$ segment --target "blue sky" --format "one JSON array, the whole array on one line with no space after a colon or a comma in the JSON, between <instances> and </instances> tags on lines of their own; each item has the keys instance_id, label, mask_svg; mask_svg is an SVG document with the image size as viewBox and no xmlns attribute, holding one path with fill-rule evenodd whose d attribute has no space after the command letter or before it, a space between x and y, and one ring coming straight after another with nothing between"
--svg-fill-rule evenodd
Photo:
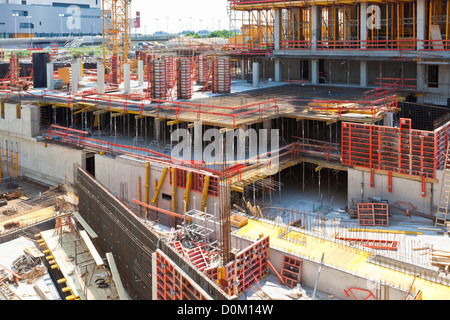
<instances>
[{"instance_id":1,"label":"blue sky","mask_svg":"<svg viewBox=\"0 0 450 320\"><path fill-rule=\"evenodd\" d=\"M182 30L187 30L191 27L196 31L200 29L205 29L212 30L214 24L214 29L218 29L220 24L220 29L229 29L229 19L227 15L227 0L164 0L160 1L148 0L132 0L132 17L135 18L136 11L140 11L141 15L141 28L136 31L144 34L145 30L148 34L155 33L157 26L159 31L180 32L180 26Z\"/></svg>"}]
</instances>

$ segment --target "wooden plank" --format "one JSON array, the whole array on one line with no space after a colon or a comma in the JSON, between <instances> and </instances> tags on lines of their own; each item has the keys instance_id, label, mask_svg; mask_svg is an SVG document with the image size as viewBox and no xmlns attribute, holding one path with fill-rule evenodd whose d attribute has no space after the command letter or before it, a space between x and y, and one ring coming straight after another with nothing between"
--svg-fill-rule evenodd
<instances>
[{"instance_id":1,"label":"wooden plank","mask_svg":"<svg viewBox=\"0 0 450 320\"><path fill-rule=\"evenodd\" d=\"M79 232L88 249L97 266L101 266L105 264L104 263L99 254L95 248L93 244L86 231L84 230Z\"/></svg>"},{"instance_id":2,"label":"wooden plank","mask_svg":"<svg viewBox=\"0 0 450 320\"><path fill-rule=\"evenodd\" d=\"M110 251L109 253L106 253L106 257L112 274L112 278L114 282L118 292L119 298L121 300L129 300L128 295L127 295L122 283L113 255Z\"/></svg>"},{"instance_id":3,"label":"wooden plank","mask_svg":"<svg viewBox=\"0 0 450 320\"><path fill-rule=\"evenodd\" d=\"M92 239L94 239L98 238L98 236L95 232L87 223L83 218L78 212L74 212L73 214L76 219L82 226L87 232Z\"/></svg>"}]
</instances>

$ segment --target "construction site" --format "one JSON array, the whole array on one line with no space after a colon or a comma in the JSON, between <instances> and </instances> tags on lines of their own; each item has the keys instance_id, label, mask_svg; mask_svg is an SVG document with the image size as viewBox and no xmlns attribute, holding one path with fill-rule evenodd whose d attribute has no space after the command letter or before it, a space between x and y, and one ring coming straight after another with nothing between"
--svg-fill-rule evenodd
<instances>
[{"instance_id":1,"label":"construction site","mask_svg":"<svg viewBox=\"0 0 450 320\"><path fill-rule=\"evenodd\" d=\"M0 67L0 300L428 300L450 300L450 215L450 0L360 1L327 1L227 0L230 29L241 29L241 33L219 41L180 37L149 47L135 47L131 35L131 0L102 0L103 40L101 56L70 56L65 48L57 45L30 49L26 58L14 50L4 51Z\"/></svg>"}]
</instances>

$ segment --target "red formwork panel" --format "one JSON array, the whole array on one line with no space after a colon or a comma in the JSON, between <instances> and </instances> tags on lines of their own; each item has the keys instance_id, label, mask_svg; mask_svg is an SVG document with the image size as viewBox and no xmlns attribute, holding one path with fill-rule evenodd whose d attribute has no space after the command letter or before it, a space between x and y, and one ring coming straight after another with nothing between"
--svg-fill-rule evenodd
<instances>
[{"instance_id":1,"label":"red formwork panel","mask_svg":"<svg viewBox=\"0 0 450 320\"><path fill-rule=\"evenodd\" d=\"M238 291L241 293L247 290L269 272L269 267L267 262L269 257L269 236L265 236L248 247L244 250L237 253L235 261L237 278L239 282Z\"/></svg>"},{"instance_id":2,"label":"red formwork panel","mask_svg":"<svg viewBox=\"0 0 450 320\"><path fill-rule=\"evenodd\" d=\"M159 250L156 250L156 300L209 300L209 297L200 289L198 287L191 279L184 275L166 255Z\"/></svg>"},{"instance_id":3,"label":"red formwork panel","mask_svg":"<svg viewBox=\"0 0 450 320\"><path fill-rule=\"evenodd\" d=\"M300 283L302 266L302 261L298 259L288 256L284 256L282 269L281 276L286 286L290 287L291 288L295 287L296 285Z\"/></svg>"},{"instance_id":4,"label":"red formwork panel","mask_svg":"<svg viewBox=\"0 0 450 320\"><path fill-rule=\"evenodd\" d=\"M358 206L358 221L360 226L389 226L389 215L388 204L380 203L359 203Z\"/></svg>"},{"instance_id":5,"label":"red formwork panel","mask_svg":"<svg viewBox=\"0 0 450 320\"><path fill-rule=\"evenodd\" d=\"M230 296L240 295L264 277L269 271L268 261L269 249L269 235L260 239L235 255L234 259L230 262L221 270L216 267L211 267L204 269L204 273L212 280L217 281L222 290L226 292Z\"/></svg>"},{"instance_id":6,"label":"red formwork panel","mask_svg":"<svg viewBox=\"0 0 450 320\"><path fill-rule=\"evenodd\" d=\"M439 128L435 130L435 147L436 169L439 170L443 170L445 165L445 161L448 143L450 142L450 121Z\"/></svg>"},{"instance_id":7,"label":"red formwork panel","mask_svg":"<svg viewBox=\"0 0 450 320\"><path fill-rule=\"evenodd\" d=\"M411 129L410 119L400 119L400 127L389 127L342 122L342 162L344 165L374 169L414 176L429 178L435 178L435 132L416 130Z\"/></svg>"}]
</instances>

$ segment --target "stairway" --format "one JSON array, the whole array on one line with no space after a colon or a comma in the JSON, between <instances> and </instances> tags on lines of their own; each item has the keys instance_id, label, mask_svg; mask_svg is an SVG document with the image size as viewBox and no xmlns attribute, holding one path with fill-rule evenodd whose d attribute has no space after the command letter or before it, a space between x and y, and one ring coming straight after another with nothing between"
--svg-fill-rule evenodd
<instances>
[{"instance_id":1,"label":"stairway","mask_svg":"<svg viewBox=\"0 0 450 320\"><path fill-rule=\"evenodd\" d=\"M435 225L438 226L445 226L447 218L447 213L449 208L450 190L450 163L449 159L450 153L450 142L447 147L447 151L445 160L444 171L442 182L439 202L438 207L436 214L436 218Z\"/></svg>"},{"instance_id":2,"label":"stairway","mask_svg":"<svg viewBox=\"0 0 450 320\"><path fill-rule=\"evenodd\" d=\"M181 241L176 241L172 243L176 250L190 261L191 261L198 270L202 271L208 267L209 267L204 251L199 247L196 247L192 249L188 249L184 248L180 242Z\"/></svg>"}]
</instances>

